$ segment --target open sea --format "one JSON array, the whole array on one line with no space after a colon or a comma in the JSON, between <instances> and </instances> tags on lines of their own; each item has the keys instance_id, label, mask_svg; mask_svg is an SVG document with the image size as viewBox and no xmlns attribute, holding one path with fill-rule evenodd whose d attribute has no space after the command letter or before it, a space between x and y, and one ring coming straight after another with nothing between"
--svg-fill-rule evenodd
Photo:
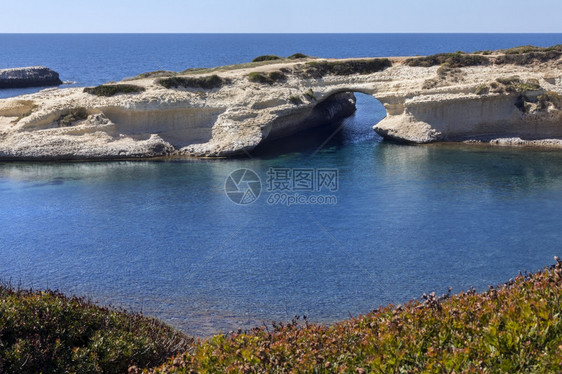
<instances>
[{"instance_id":1,"label":"open sea","mask_svg":"<svg viewBox=\"0 0 562 374\"><path fill-rule=\"evenodd\" d=\"M41 163L0 162L0 279L23 287L50 288L154 316L199 337L307 315L310 320L328 323L371 311L381 305L403 303L426 292L446 293L449 286L456 292L473 287L479 290L506 281L521 271L534 271L552 263L555 255L562 256L562 151L541 149L456 145L403 146L381 141L371 128L386 115L383 106L374 98L359 93L356 114L328 128L316 130L271 144L243 158L228 160L197 160L181 159L144 161ZM57 70L69 86L95 85L155 70L182 70L192 67L208 67L246 62L263 53L285 56L298 52L321 57L411 56L446 52L497 49L529 44L547 46L562 43L561 34L45 34L0 34L0 68L41 65ZM227 177L237 169L248 169L259 177L259 196L251 195L252 204L234 204ZM39 89L0 90L0 98L33 92ZM245 186L256 186L255 179L241 178L234 172L234 180Z\"/></svg>"}]
</instances>

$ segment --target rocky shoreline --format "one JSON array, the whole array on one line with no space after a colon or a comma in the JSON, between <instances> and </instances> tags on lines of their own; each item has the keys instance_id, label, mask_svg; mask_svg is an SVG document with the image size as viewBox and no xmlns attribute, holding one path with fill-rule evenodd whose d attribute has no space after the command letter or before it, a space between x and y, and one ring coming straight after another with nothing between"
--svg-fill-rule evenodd
<instances>
[{"instance_id":1,"label":"rocky shoreline","mask_svg":"<svg viewBox=\"0 0 562 374\"><path fill-rule=\"evenodd\" d=\"M387 117L373 127L385 139L406 143L457 142L485 142L505 145L562 146L562 46L516 51L500 51L484 54L443 54L425 57L327 60L310 58L284 59L211 69L196 69L179 73L165 72L148 73L125 81L89 88L48 89L38 93L0 100L0 159L37 160L116 159L170 156L209 157L229 157L249 152L260 144L318 126L353 113L355 109L353 92L369 94L380 100L387 110Z\"/></svg>"}]
</instances>

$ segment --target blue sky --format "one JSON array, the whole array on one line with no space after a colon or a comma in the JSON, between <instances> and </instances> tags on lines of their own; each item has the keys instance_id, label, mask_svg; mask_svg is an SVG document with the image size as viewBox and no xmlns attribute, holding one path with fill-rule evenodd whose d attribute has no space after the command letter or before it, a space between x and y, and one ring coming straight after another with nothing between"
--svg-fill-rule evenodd
<instances>
[{"instance_id":1,"label":"blue sky","mask_svg":"<svg viewBox=\"0 0 562 374\"><path fill-rule=\"evenodd\" d=\"M237 33L254 32L258 33L335 32L473 32L542 32L547 33L562 32L562 0L556 0L382 0L282 0L278 1L254 0L149 0L3 0L0 9L0 33L85 32L118 32Z\"/></svg>"}]
</instances>

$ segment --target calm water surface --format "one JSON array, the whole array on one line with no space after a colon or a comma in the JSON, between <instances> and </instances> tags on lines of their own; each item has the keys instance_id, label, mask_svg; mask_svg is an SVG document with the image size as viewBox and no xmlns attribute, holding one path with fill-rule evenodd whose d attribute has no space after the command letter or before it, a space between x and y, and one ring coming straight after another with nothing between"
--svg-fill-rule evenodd
<instances>
[{"instance_id":1,"label":"calm water surface","mask_svg":"<svg viewBox=\"0 0 562 374\"><path fill-rule=\"evenodd\" d=\"M553 262L553 255L562 256L560 245L562 198L562 153L557 151L453 145L403 146L381 142L370 128L384 116L384 110L375 99L358 94L358 113L342 123L343 129L320 149L333 130L311 132L273 145L251 158L228 160L179 160L73 163L0 163L0 277L26 287L53 288L156 316L199 337L305 314L313 320L329 322L367 312L385 303L401 303L429 291L445 292L450 285L455 292L473 286L479 289L510 279L520 270L535 270ZM270 205L265 190L255 203L244 206L233 204L224 193L225 179L233 169L250 168L260 175L265 189L268 168L331 168L339 171L339 189L332 193L337 199L336 205ZM264 53L288 54L296 51L325 56L344 52L331 52L325 40L312 35L306 42L324 50L308 50L288 36L278 49L239 53L208 50L217 65ZM93 84L124 73L122 69L90 67L91 75L84 73L70 47L57 53L71 61L61 70L78 74L68 78ZM378 49L374 41L357 43L356 51L376 51L365 55L422 54L414 37L402 50ZM480 49L494 48L503 37L461 37L460 41ZM470 48L465 46L450 48L454 41L444 35L425 48L434 52ZM30 52L14 52L10 64L27 64ZM561 36L537 37L547 45ZM174 56L174 48L167 46L164 52ZM526 43L515 39L506 47ZM134 35L124 45L136 45ZM144 65L138 72L157 69Z\"/></svg>"}]
</instances>

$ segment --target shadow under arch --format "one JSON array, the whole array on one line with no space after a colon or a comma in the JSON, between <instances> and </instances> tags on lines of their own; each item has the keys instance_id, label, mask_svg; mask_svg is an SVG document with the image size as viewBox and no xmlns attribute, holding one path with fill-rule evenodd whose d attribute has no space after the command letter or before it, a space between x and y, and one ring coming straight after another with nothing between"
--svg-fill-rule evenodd
<instances>
[{"instance_id":1,"label":"shadow under arch","mask_svg":"<svg viewBox=\"0 0 562 374\"><path fill-rule=\"evenodd\" d=\"M331 117L328 112L335 109L330 101L339 96L341 100L342 94L351 96L354 101L353 110L339 108L341 112L332 119L328 120L318 121L312 127L304 126L306 129L291 135L270 140L266 140L260 144L251 152L253 156L272 157L292 153L312 154L325 147L338 147L361 142L379 142L383 139L373 130L373 126L386 117L387 113L382 103L369 92L362 91L339 90L332 92L322 100L318 102L313 110L317 112L313 117L323 118Z\"/></svg>"}]
</instances>

